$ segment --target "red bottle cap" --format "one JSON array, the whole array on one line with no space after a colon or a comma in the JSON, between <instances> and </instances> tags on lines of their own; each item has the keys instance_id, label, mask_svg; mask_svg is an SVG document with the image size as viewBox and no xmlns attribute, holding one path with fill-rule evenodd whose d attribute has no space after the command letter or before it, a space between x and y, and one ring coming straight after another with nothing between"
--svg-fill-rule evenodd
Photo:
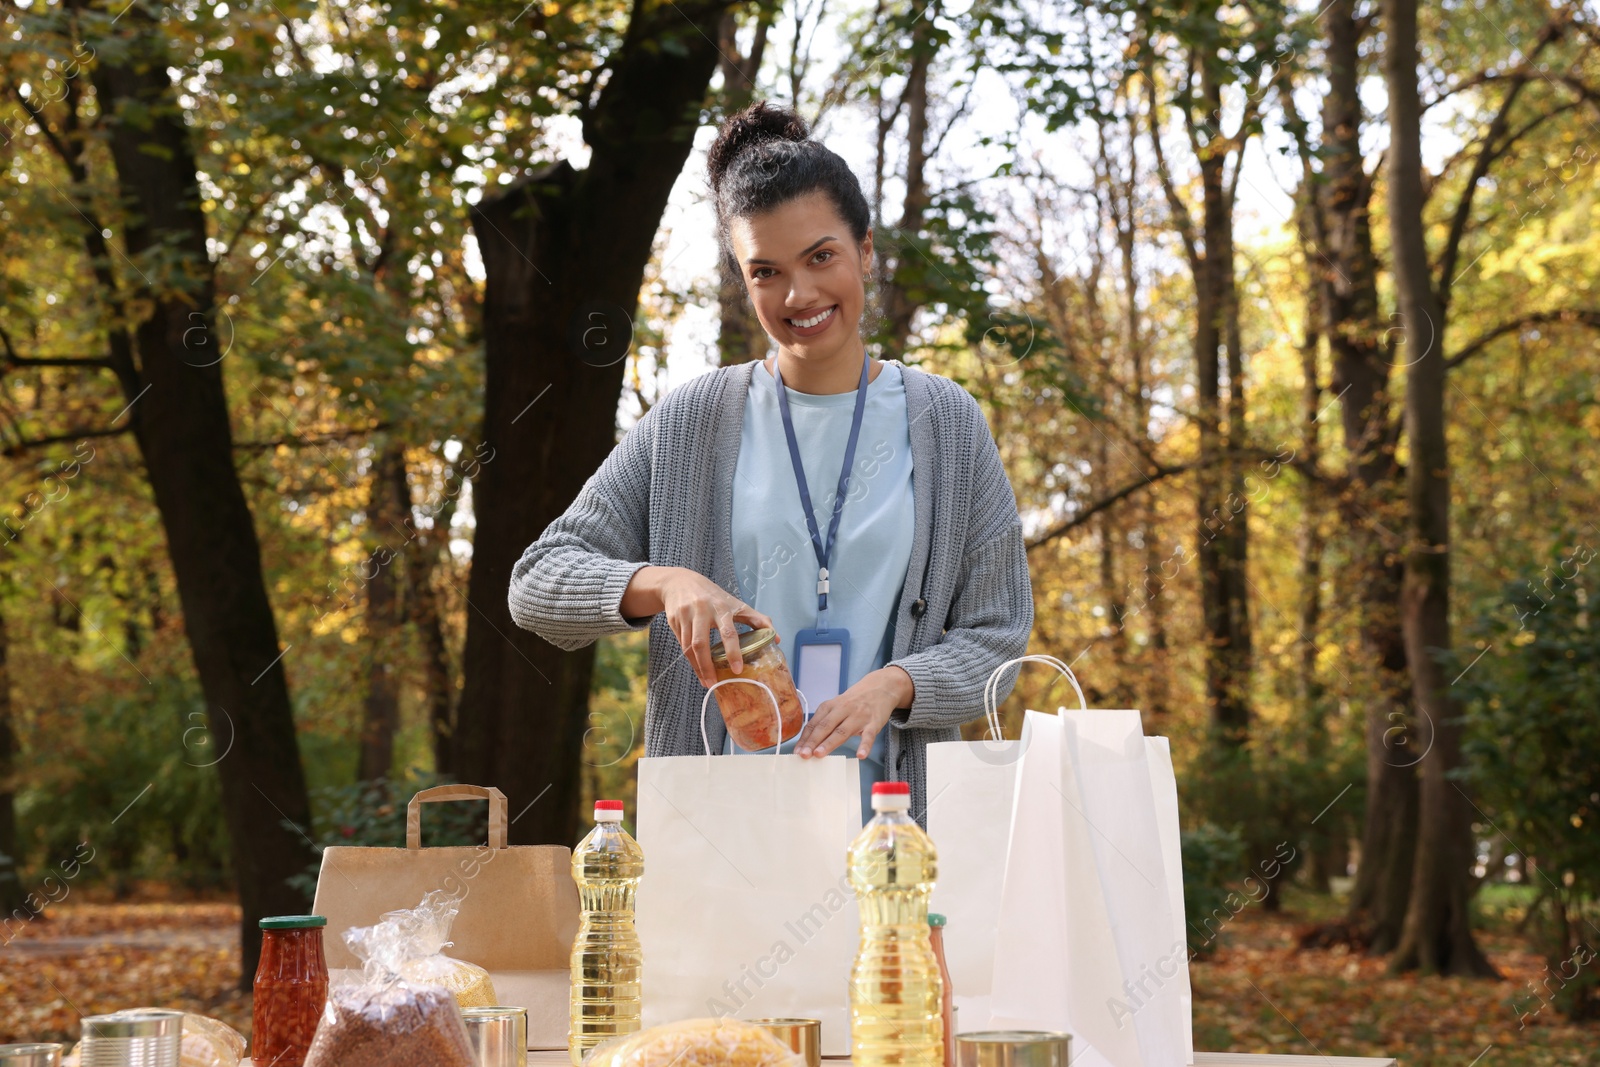
<instances>
[{"instance_id":1,"label":"red bottle cap","mask_svg":"<svg viewBox=\"0 0 1600 1067\"><path fill-rule=\"evenodd\" d=\"M597 800L594 807L598 811L604 810L609 811L624 811L624 802L619 800Z\"/></svg>"},{"instance_id":2,"label":"red bottle cap","mask_svg":"<svg viewBox=\"0 0 1600 1067\"><path fill-rule=\"evenodd\" d=\"M909 784L905 782L891 781L874 783L872 791L873 795L910 795Z\"/></svg>"}]
</instances>

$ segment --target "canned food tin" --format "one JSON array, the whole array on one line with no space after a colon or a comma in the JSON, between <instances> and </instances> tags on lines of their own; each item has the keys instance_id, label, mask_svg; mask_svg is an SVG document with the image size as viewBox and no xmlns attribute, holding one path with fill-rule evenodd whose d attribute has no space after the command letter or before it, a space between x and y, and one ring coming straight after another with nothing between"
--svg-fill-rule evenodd
<instances>
[{"instance_id":1,"label":"canned food tin","mask_svg":"<svg viewBox=\"0 0 1600 1067\"><path fill-rule=\"evenodd\" d=\"M1066 1033L1042 1031L982 1031L957 1035L957 1067L1068 1067L1070 1036Z\"/></svg>"},{"instance_id":2,"label":"canned food tin","mask_svg":"<svg viewBox=\"0 0 1600 1067\"><path fill-rule=\"evenodd\" d=\"M52 1043L32 1043L28 1044L10 1044L0 1045L0 1067L59 1067L64 1047L60 1044Z\"/></svg>"},{"instance_id":3,"label":"canned food tin","mask_svg":"<svg viewBox=\"0 0 1600 1067\"><path fill-rule=\"evenodd\" d=\"M499 1006L462 1008L462 1016L475 1054L477 1067L527 1067L527 1010L521 1007Z\"/></svg>"},{"instance_id":4,"label":"canned food tin","mask_svg":"<svg viewBox=\"0 0 1600 1067\"><path fill-rule=\"evenodd\" d=\"M760 1027L771 1033L806 1061L807 1067L820 1067L821 1056L820 1029L820 1020L795 1018L759 1018L747 1021L751 1024Z\"/></svg>"},{"instance_id":5,"label":"canned food tin","mask_svg":"<svg viewBox=\"0 0 1600 1067\"><path fill-rule=\"evenodd\" d=\"M179 1011L134 1009L84 1018L82 1022L82 1042L79 1050L81 1067L178 1067L183 1015Z\"/></svg>"}]
</instances>

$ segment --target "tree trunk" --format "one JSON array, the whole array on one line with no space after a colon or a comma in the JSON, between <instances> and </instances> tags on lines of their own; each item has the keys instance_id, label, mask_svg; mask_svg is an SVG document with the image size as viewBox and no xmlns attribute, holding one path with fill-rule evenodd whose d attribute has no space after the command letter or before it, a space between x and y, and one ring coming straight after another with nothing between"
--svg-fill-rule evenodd
<instances>
[{"instance_id":1,"label":"tree trunk","mask_svg":"<svg viewBox=\"0 0 1600 1067\"><path fill-rule=\"evenodd\" d=\"M1407 384L1405 417L1410 456L1405 479L1409 518L1402 604L1403 628L1419 722L1417 733L1423 754L1419 837L1410 903L1391 969L1449 974L1492 975L1496 973L1472 938L1469 903L1473 846L1465 796L1450 776L1461 764L1461 724L1439 654L1450 647L1450 480L1444 404L1445 361L1443 308L1434 289L1424 235L1416 0L1386 0L1386 76L1391 130L1389 196L1394 275L1405 341Z\"/></svg>"},{"instance_id":2,"label":"tree trunk","mask_svg":"<svg viewBox=\"0 0 1600 1067\"><path fill-rule=\"evenodd\" d=\"M360 740L358 778L367 781L388 778L392 766L394 737L399 725L400 675L397 651L403 643L399 569L401 555L409 543L410 495L402 443L391 440L379 455L373 469L368 519L370 552L364 564L367 600L365 637L368 660L367 683Z\"/></svg>"},{"instance_id":3,"label":"tree trunk","mask_svg":"<svg viewBox=\"0 0 1600 1067\"><path fill-rule=\"evenodd\" d=\"M1247 518L1239 468L1225 454L1243 434L1243 384L1240 364L1233 248L1232 208L1225 183L1226 149L1215 143L1203 148L1198 159L1201 174L1204 256L1195 279L1197 294L1197 327L1194 347L1200 427L1198 560L1201 574L1203 630L1206 643L1206 695L1213 739L1230 748L1242 747L1249 732L1250 636L1245 568L1248 554ZM1221 87L1210 60L1201 61L1201 106L1208 116L1222 113ZM1226 347L1230 375L1227 436L1223 433L1220 352Z\"/></svg>"},{"instance_id":4,"label":"tree trunk","mask_svg":"<svg viewBox=\"0 0 1600 1067\"><path fill-rule=\"evenodd\" d=\"M446 636L435 574L442 561L448 566L449 515L435 516L433 529L419 532L415 556L407 570L407 606L421 644L427 717L436 773L443 777L454 777L453 743L458 685Z\"/></svg>"},{"instance_id":5,"label":"tree trunk","mask_svg":"<svg viewBox=\"0 0 1600 1067\"><path fill-rule=\"evenodd\" d=\"M884 242L883 247L894 247L896 260L883 302L888 353L899 358L906 350L916 310L927 300L916 280L927 268L910 244L924 231L929 198L927 179L928 79L932 60L940 45L933 35L932 19L923 17L929 0L914 0L913 9L912 44L901 102L907 116L905 192L899 224L890 234L879 234L880 238L893 236L893 243Z\"/></svg>"},{"instance_id":6,"label":"tree trunk","mask_svg":"<svg viewBox=\"0 0 1600 1067\"><path fill-rule=\"evenodd\" d=\"M1101 415L1108 427L1095 434L1091 477L1096 497L1108 496L1114 489L1111 473L1110 433L1114 433L1118 417L1116 348L1110 336L1100 301L1101 281L1105 265L1104 254L1097 240L1090 254L1090 268L1082 282L1086 316L1087 348L1099 364L1100 385L1099 398ZM1127 656L1126 603L1123 590L1118 583L1116 549L1121 531L1111 508L1097 515L1095 522L1103 616L1099 632L1109 643L1112 661L1111 671L1098 686L1097 706L1131 707L1134 697L1131 692ZM1102 150L1102 162L1107 183L1110 179L1110 168Z\"/></svg>"},{"instance_id":7,"label":"tree trunk","mask_svg":"<svg viewBox=\"0 0 1600 1067\"><path fill-rule=\"evenodd\" d=\"M1359 145L1364 118L1359 95L1364 29L1356 14L1356 0L1334 0L1324 12L1328 81L1322 113L1321 171L1311 216L1318 247L1306 258L1316 272L1316 288L1331 359L1331 389L1341 408L1340 426L1351 472L1346 490L1335 503L1352 540L1353 574L1363 652L1380 680L1382 697L1367 706L1367 800L1359 866L1345 923L1372 952L1387 953L1398 943L1409 895L1417 829L1418 791L1415 767L1418 756L1409 728L1410 683L1398 608L1401 570L1389 524L1400 510L1395 449L1399 428L1389 414L1389 364L1379 342L1385 330L1379 320L1376 259L1373 252L1370 217L1372 187Z\"/></svg>"},{"instance_id":8,"label":"tree trunk","mask_svg":"<svg viewBox=\"0 0 1600 1067\"><path fill-rule=\"evenodd\" d=\"M511 570L521 553L568 505L615 444L616 412L639 289L668 195L688 155L718 54L713 42L727 2L663 5L639 0L600 97L583 125L591 162L581 173L563 160L481 202L471 214L486 272L484 323L486 362L485 457L473 488L476 520L464 665L465 682L455 736L455 774L462 779L501 788L511 801L513 841L573 843L579 834L580 752L595 648L566 653L513 625L506 602Z\"/></svg>"},{"instance_id":9,"label":"tree trunk","mask_svg":"<svg viewBox=\"0 0 1600 1067\"><path fill-rule=\"evenodd\" d=\"M1146 678L1148 696L1145 705L1149 710L1152 733L1166 734L1168 730L1163 724L1171 709L1171 670L1168 653L1164 567L1165 562L1159 540L1166 527L1160 520L1154 494L1146 494L1141 520L1141 530L1145 545L1144 590L1141 594L1143 610L1147 617Z\"/></svg>"},{"instance_id":10,"label":"tree trunk","mask_svg":"<svg viewBox=\"0 0 1600 1067\"><path fill-rule=\"evenodd\" d=\"M1300 533L1301 576L1299 595L1298 696L1301 707L1305 752L1316 759L1327 751L1328 733L1325 691L1318 672L1318 640L1322 616L1321 588L1325 540L1322 529L1324 494L1317 478L1307 477L1301 481L1302 515ZM1322 395L1319 359L1321 336L1319 289L1315 284L1307 286L1304 331L1300 347L1302 366L1302 425L1301 458L1313 471L1320 466L1320 434L1318 424ZM1330 875L1343 873L1336 860L1344 845L1323 827L1311 836L1306 861L1309 881L1317 892L1328 892ZM1308 183L1301 191L1300 228L1303 235L1315 209L1315 188ZM1308 264L1315 252L1302 244Z\"/></svg>"},{"instance_id":11,"label":"tree trunk","mask_svg":"<svg viewBox=\"0 0 1600 1067\"><path fill-rule=\"evenodd\" d=\"M309 809L279 641L263 577L254 521L232 461L232 437L214 321L216 315L195 157L169 77L167 47L158 25L136 6L119 24L120 47L105 46L93 75L122 201L127 205L126 248L132 261L157 248L164 262L179 264L182 277L170 287L139 294L147 316L134 327L132 358L117 358L117 370L168 544L189 640L204 694L212 737L223 756L216 765L242 908L243 989L249 987L259 955L258 918L304 910L306 899L285 881L314 863L313 852L299 827L309 826Z\"/></svg>"},{"instance_id":12,"label":"tree trunk","mask_svg":"<svg viewBox=\"0 0 1600 1067\"><path fill-rule=\"evenodd\" d=\"M424 503L417 511L430 520L428 526L416 530L413 553L407 562L405 595L408 613L421 645L425 698L435 773L446 779L454 777L453 743L460 681L451 652L445 624L445 610L440 597L438 570L451 567L450 532L460 493L471 472L481 468L464 454L446 477L446 484L455 481L455 490L442 493L438 503Z\"/></svg>"},{"instance_id":13,"label":"tree trunk","mask_svg":"<svg viewBox=\"0 0 1600 1067\"><path fill-rule=\"evenodd\" d=\"M1313 751L1322 751L1327 733L1322 687L1317 672L1317 638L1320 630L1323 539L1321 524L1323 500L1316 478L1302 478L1302 515L1300 537L1301 569L1299 616L1299 695L1307 728L1307 740ZM1315 470L1321 457L1318 423L1322 394L1318 357L1321 340L1317 289L1308 286L1305 327L1301 345L1302 373L1302 433L1301 458Z\"/></svg>"},{"instance_id":14,"label":"tree trunk","mask_svg":"<svg viewBox=\"0 0 1600 1067\"><path fill-rule=\"evenodd\" d=\"M1359 864L1348 911L1349 921L1371 953L1387 954L1398 944L1410 895L1418 832L1419 786L1414 762L1416 749L1402 742L1410 733L1404 718L1395 718L1396 710L1409 706L1408 694L1391 689L1390 698L1370 705L1367 716L1367 801ZM1383 676L1402 689L1407 685L1406 674L1392 670L1397 657L1404 672L1403 647L1396 643L1386 660L1379 660ZM1399 595L1398 575L1386 571L1380 581Z\"/></svg>"},{"instance_id":15,"label":"tree trunk","mask_svg":"<svg viewBox=\"0 0 1600 1067\"><path fill-rule=\"evenodd\" d=\"M1116 547L1121 531L1109 508L1097 517L1096 529L1099 555L1099 573L1105 617L1102 633L1106 633L1111 644L1112 666L1110 696L1116 707L1132 706L1135 697L1132 692L1131 674L1128 668L1126 619L1127 606L1117 576ZM1102 436L1100 444L1103 453L1104 440Z\"/></svg>"},{"instance_id":16,"label":"tree trunk","mask_svg":"<svg viewBox=\"0 0 1600 1067\"><path fill-rule=\"evenodd\" d=\"M1128 125L1128 176L1125 184L1117 183L1107 164L1109 203L1117 236L1124 302L1126 341L1132 379L1132 432L1147 441L1147 449L1153 452L1156 443L1150 436L1150 405L1146 345L1141 311L1136 256L1135 199L1139 185L1137 125L1130 114ZM1156 493L1145 493L1138 523L1143 546L1144 568L1140 589L1135 595L1135 609L1145 616L1146 642L1143 653L1145 686L1142 707L1147 711L1151 733L1161 733L1170 702L1166 657L1167 645L1160 537L1160 526L1156 512Z\"/></svg>"},{"instance_id":17,"label":"tree trunk","mask_svg":"<svg viewBox=\"0 0 1600 1067\"><path fill-rule=\"evenodd\" d=\"M13 709L8 665L9 643L4 616L0 612L0 914L9 915L16 909L23 906L26 894L21 886L15 815L16 738L12 723Z\"/></svg>"},{"instance_id":18,"label":"tree trunk","mask_svg":"<svg viewBox=\"0 0 1600 1067\"><path fill-rule=\"evenodd\" d=\"M718 259L719 299L719 355L721 364L727 366L765 358L769 348L769 339L748 297L741 270L719 254ZM728 114L735 114L751 103L775 9L763 5L758 11L753 41L749 55L741 54L737 38L739 12L730 9L720 21L718 70L722 78L723 111Z\"/></svg>"},{"instance_id":19,"label":"tree trunk","mask_svg":"<svg viewBox=\"0 0 1600 1067\"><path fill-rule=\"evenodd\" d=\"M756 315L748 298L741 272L719 254L718 262L719 324L718 344L720 364L727 366L764 359L769 349L769 338Z\"/></svg>"},{"instance_id":20,"label":"tree trunk","mask_svg":"<svg viewBox=\"0 0 1600 1067\"><path fill-rule=\"evenodd\" d=\"M413 576L408 592L423 650L427 713L436 773L443 777L454 777L453 737L455 732L457 681L451 662L438 603L438 592L431 584L431 568ZM432 546L423 546L426 551L437 552Z\"/></svg>"},{"instance_id":21,"label":"tree trunk","mask_svg":"<svg viewBox=\"0 0 1600 1067\"><path fill-rule=\"evenodd\" d=\"M1134 694L1128 660L1127 606L1123 589L1117 574L1116 548L1121 536L1121 529L1113 514L1113 509L1105 509L1096 518L1096 536L1099 558L1099 578L1105 615L1100 631L1109 640L1112 659L1111 686L1106 695L1115 707L1133 706ZM1096 480L1104 493L1110 483L1109 471L1110 463L1107 434L1101 432L1096 439ZM1109 400L1110 388L1108 383L1105 399ZM1109 413L1112 407L1107 403L1105 410Z\"/></svg>"},{"instance_id":22,"label":"tree trunk","mask_svg":"<svg viewBox=\"0 0 1600 1067\"><path fill-rule=\"evenodd\" d=\"M1223 615L1227 629L1221 657L1226 671L1222 700L1224 735L1230 743L1242 745L1249 733L1253 660L1253 630L1250 617L1249 548L1249 496L1244 476L1255 464L1242 455L1249 445L1247 419L1246 378L1242 348L1239 301L1234 262L1233 199L1231 190L1219 189L1224 198L1214 236L1221 253L1214 282L1219 288L1228 381L1224 507L1233 517L1218 540L1223 582ZM1281 905L1281 895L1274 893L1265 902L1270 911ZM1208 227L1207 246L1210 261L1213 235ZM1234 166L1244 166L1242 149Z\"/></svg>"}]
</instances>

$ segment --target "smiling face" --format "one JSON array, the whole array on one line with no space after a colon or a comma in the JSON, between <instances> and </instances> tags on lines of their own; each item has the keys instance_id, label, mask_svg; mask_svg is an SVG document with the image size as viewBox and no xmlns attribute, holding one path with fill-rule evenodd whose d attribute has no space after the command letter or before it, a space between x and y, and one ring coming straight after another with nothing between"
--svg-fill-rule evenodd
<instances>
[{"instance_id":1,"label":"smiling face","mask_svg":"<svg viewBox=\"0 0 1600 1067\"><path fill-rule=\"evenodd\" d=\"M815 191L752 217L731 219L729 237L748 292L763 327L792 358L822 365L837 357L862 351L859 325L865 301L864 280L872 265L872 232L858 245L828 195Z\"/></svg>"}]
</instances>

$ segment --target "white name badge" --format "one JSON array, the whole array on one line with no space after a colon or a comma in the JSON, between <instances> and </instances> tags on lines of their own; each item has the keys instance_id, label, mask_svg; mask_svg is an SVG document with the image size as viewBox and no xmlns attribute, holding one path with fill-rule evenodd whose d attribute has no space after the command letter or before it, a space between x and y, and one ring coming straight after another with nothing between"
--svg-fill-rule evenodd
<instances>
[{"instance_id":1,"label":"white name badge","mask_svg":"<svg viewBox=\"0 0 1600 1067\"><path fill-rule=\"evenodd\" d=\"M842 628L800 630L794 635L792 672L797 688L804 694L809 714L815 714L821 703L840 695L847 687L850 641L849 630Z\"/></svg>"}]
</instances>

